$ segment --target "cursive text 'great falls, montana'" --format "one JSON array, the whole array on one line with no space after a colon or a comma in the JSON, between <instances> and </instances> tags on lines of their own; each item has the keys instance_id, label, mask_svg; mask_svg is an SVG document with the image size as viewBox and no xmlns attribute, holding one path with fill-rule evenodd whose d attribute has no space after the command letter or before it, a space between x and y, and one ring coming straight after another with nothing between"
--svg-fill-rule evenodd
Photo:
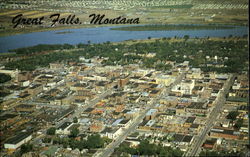
<instances>
[{"instance_id":1,"label":"cursive text 'great falls, montana'","mask_svg":"<svg viewBox=\"0 0 250 157\"><path fill-rule=\"evenodd\" d=\"M93 14L89 15L90 18L92 18L90 22L90 24L101 24L99 25L104 24L137 24L141 23L139 22L139 18L127 18L119 16L120 17L112 18L106 18L104 14L103 15L97 14L99 15Z\"/></svg>"}]
</instances>

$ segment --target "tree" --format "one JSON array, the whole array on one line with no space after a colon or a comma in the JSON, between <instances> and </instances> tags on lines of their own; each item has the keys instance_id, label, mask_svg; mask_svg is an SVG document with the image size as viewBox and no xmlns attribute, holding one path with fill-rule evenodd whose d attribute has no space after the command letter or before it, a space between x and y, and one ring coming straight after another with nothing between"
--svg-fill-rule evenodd
<instances>
[{"instance_id":1,"label":"tree","mask_svg":"<svg viewBox=\"0 0 250 157\"><path fill-rule=\"evenodd\" d=\"M103 138L104 143L108 144L112 142L112 139L111 139L107 137L103 137L102 140Z\"/></svg>"},{"instance_id":2,"label":"tree","mask_svg":"<svg viewBox=\"0 0 250 157\"><path fill-rule=\"evenodd\" d=\"M185 41L189 39L189 35L184 35L184 37L183 37Z\"/></svg>"},{"instance_id":3,"label":"tree","mask_svg":"<svg viewBox=\"0 0 250 157\"><path fill-rule=\"evenodd\" d=\"M56 129L55 127L52 127L48 129L46 133L48 134L46 135L55 135Z\"/></svg>"},{"instance_id":4,"label":"tree","mask_svg":"<svg viewBox=\"0 0 250 157\"><path fill-rule=\"evenodd\" d=\"M155 154L156 146L154 144L150 144L149 141L145 140L143 140L142 142L141 140L139 147L138 145L138 150L141 155L154 155Z\"/></svg>"},{"instance_id":5,"label":"tree","mask_svg":"<svg viewBox=\"0 0 250 157\"><path fill-rule=\"evenodd\" d=\"M149 143L149 141L147 140L141 140L140 143L137 148L133 148L129 147L129 145L125 143L122 143L116 150L115 148L115 152L124 152L133 155L139 155L156 156L162 156L167 157L178 156L182 156L183 152L179 150L181 149L174 149L170 147L165 147L161 145L153 144Z\"/></svg>"},{"instance_id":6,"label":"tree","mask_svg":"<svg viewBox=\"0 0 250 157\"><path fill-rule=\"evenodd\" d=\"M78 121L77 117L74 117L73 119L73 123L77 123Z\"/></svg>"},{"instance_id":7,"label":"tree","mask_svg":"<svg viewBox=\"0 0 250 157\"><path fill-rule=\"evenodd\" d=\"M79 129L77 128L73 128L70 133L70 137L73 137L74 138L75 136L76 138L79 133Z\"/></svg>"},{"instance_id":8,"label":"tree","mask_svg":"<svg viewBox=\"0 0 250 157\"><path fill-rule=\"evenodd\" d=\"M33 145L31 144L23 144L22 146L21 144L21 149L20 150L21 154L23 154L29 152L33 150Z\"/></svg>"},{"instance_id":9,"label":"tree","mask_svg":"<svg viewBox=\"0 0 250 157\"><path fill-rule=\"evenodd\" d=\"M235 151L237 152L231 151L203 151L198 155L201 157L224 157L226 156L231 157L235 156L234 157L238 156L236 157L244 156L244 154L245 153L241 152Z\"/></svg>"},{"instance_id":10,"label":"tree","mask_svg":"<svg viewBox=\"0 0 250 157\"><path fill-rule=\"evenodd\" d=\"M236 118L239 114L239 112L237 111L233 111L229 112L229 114L227 115L227 119L231 119L232 121L236 120Z\"/></svg>"},{"instance_id":11,"label":"tree","mask_svg":"<svg viewBox=\"0 0 250 157\"><path fill-rule=\"evenodd\" d=\"M10 80L11 80L11 76L6 74L0 73L0 83L4 83Z\"/></svg>"},{"instance_id":12,"label":"tree","mask_svg":"<svg viewBox=\"0 0 250 157\"><path fill-rule=\"evenodd\" d=\"M87 143L87 147L90 148L100 148L104 146L104 140L99 136L101 135L98 134L94 135L88 136Z\"/></svg>"},{"instance_id":13,"label":"tree","mask_svg":"<svg viewBox=\"0 0 250 157\"><path fill-rule=\"evenodd\" d=\"M238 119L235 124L234 127L238 129L240 129L243 125L243 119Z\"/></svg>"},{"instance_id":14,"label":"tree","mask_svg":"<svg viewBox=\"0 0 250 157\"><path fill-rule=\"evenodd\" d=\"M53 140L50 138L46 137L41 141L44 143L49 143Z\"/></svg>"}]
</instances>

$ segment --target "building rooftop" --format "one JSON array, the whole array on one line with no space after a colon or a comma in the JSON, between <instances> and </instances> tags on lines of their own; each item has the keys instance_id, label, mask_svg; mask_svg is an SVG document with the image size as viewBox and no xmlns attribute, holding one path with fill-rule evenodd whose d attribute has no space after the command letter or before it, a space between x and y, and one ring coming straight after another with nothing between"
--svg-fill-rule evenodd
<instances>
[{"instance_id":1,"label":"building rooftop","mask_svg":"<svg viewBox=\"0 0 250 157\"><path fill-rule=\"evenodd\" d=\"M107 127L100 133L114 133L120 128L115 128Z\"/></svg>"},{"instance_id":2,"label":"building rooftop","mask_svg":"<svg viewBox=\"0 0 250 157\"><path fill-rule=\"evenodd\" d=\"M199 126L199 124L193 124L189 127L192 128L198 128Z\"/></svg>"},{"instance_id":3,"label":"building rooftop","mask_svg":"<svg viewBox=\"0 0 250 157\"><path fill-rule=\"evenodd\" d=\"M149 126L150 127L154 125L155 124L155 120L149 120L146 124L145 126Z\"/></svg>"},{"instance_id":4,"label":"building rooftop","mask_svg":"<svg viewBox=\"0 0 250 157\"><path fill-rule=\"evenodd\" d=\"M125 119L122 120L122 122L121 120L119 124L125 124L129 122L129 120Z\"/></svg>"},{"instance_id":5,"label":"building rooftop","mask_svg":"<svg viewBox=\"0 0 250 157\"><path fill-rule=\"evenodd\" d=\"M59 125L58 129L62 129L63 130L72 124L71 122L65 122L60 126Z\"/></svg>"},{"instance_id":6,"label":"building rooftop","mask_svg":"<svg viewBox=\"0 0 250 157\"><path fill-rule=\"evenodd\" d=\"M185 142L190 143L193 137L193 136L188 135L176 134L174 136L174 141L177 142Z\"/></svg>"},{"instance_id":7,"label":"building rooftop","mask_svg":"<svg viewBox=\"0 0 250 157\"><path fill-rule=\"evenodd\" d=\"M6 114L1 116L0 115L0 120L3 121L8 119L13 118L19 115L13 114Z\"/></svg>"},{"instance_id":8,"label":"building rooftop","mask_svg":"<svg viewBox=\"0 0 250 157\"><path fill-rule=\"evenodd\" d=\"M193 123L196 118L197 117L188 117L186 121L184 122L187 123Z\"/></svg>"},{"instance_id":9,"label":"building rooftop","mask_svg":"<svg viewBox=\"0 0 250 157\"><path fill-rule=\"evenodd\" d=\"M159 110L155 109L150 109L146 114L146 116L152 115L153 114L157 112Z\"/></svg>"},{"instance_id":10,"label":"building rooftop","mask_svg":"<svg viewBox=\"0 0 250 157\"><path fill-rule=\"evenodd\" d=\"M207 109L207 105L203 102L193 102L186 108L200 109Z\"/></svg>"},{"instance_id":11,"label":"building rooftop","mask_svg":"<svg viewBox=\"0 0 250 157\"><path fill-rule=\"evenodd\" d=\"M186 117L175 116L173 119L169 119L168 123L171 124L184 124L186 120Z\"/></svg>"},{"instance_id":12,"label":"building rooftop","mask_svg":"<svg viewBox=\"0 0 250 157\"><path fill-rule=\"evenodd\" d=\"M122 119L118 119L113 122L112 126L115 126L119 124L123 119L121 118Z\"/></svg>"},{"instance_id":13,"label":"building rooftop","mask_svg":"<svg viewBox=\"0 0 250 157\"><path fill-rule=\"evenodd\" d=\"M25 104L21 104L16 107L18 108L31 108L35 107L35 105Z\"/></svg>"},{"instance_id":14,"label":"building rooftop","mask_svg":"<svg viewBox=\"0 0 250 157\"><path fill-rule=\"evenodd\" d=\"M210 130L212 131L211 132L221 133L224 134L235 135L239 135L239 132L237 132L233 130L221 129L214 128Z\"/></svg>"},{"instance_id":15,"label":"building rooftop","mask_svg":"<svg viewBox=\"0 0 250 157\"><path fill-rule=\"evenodd\" d=\"M194 136L185 136L183 140L182 141L182 142L186 142L190 143L193 137Z\"/></svg>"},{"instance_id":16,"label":"building rooftop","mask_svg":"<svg viewBox=\"0 0 250 157\"><path fill-rule=\"evenodd\" d=\"M23 140L32 135L32 132L22 132L13 137L9 139L4 143L8 144L16 144Z\"/></svg>"},{"instance_id":17,"label":"building rooftop","mask_svg":"<svg viewBox=\"0 0 250 157\"><path fill-rule=\"evenodd\" d=\"M89 108L91 107L87 108L84 112L90 112L94 110L94 108Z\"/></svg>"},{"instance_id":18,"label":"building rooftop","mask_svg":"<svg viewBox=\"0 0 250 157\"><path fill-rule=\"evenodd\" d=\"M211 139L207 139L204 143L204 144L213 145L216 143L217 139L213 138Z\"/></svg>"},{"instance_id":19,"label":"building rooftop","mask_svg":"<svg viewBox=\"0 0 250 157\"><path fill-rule=\"evenodd\" d=\"M40 86L41 86L41 84L37 84L31 87L30 88L30 89L34 89Z\"/></svg>"}]
</instances>

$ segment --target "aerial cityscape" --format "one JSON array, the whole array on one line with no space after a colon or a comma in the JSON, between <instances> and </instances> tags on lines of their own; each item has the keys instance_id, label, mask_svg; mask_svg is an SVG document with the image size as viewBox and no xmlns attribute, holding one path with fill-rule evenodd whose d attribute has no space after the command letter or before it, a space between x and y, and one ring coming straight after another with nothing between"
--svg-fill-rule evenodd
<instances>
[{"instance_id":1,"label":"aerial cityscape","mask_svg":"<svg viewBox=\"0 0 250 157\"><path fill-rule=\"evenodd\" d=\"M0 0L0 140L0 157L7 157L152 157L230 156L245 157L250 156L249 147L249 62L248 19L248 0L227 0L223 2L214 0L127 0L88 0L84 1L52 0L33 1L17 0ZM56 22L51 20L51 16L58 18Z\"/></svg>"}]
</instances>

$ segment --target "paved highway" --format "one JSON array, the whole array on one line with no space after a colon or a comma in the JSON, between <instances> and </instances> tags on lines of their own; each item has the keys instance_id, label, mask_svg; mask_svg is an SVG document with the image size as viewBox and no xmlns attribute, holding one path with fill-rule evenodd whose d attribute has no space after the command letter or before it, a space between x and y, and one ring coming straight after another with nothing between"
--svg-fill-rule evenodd
<instances>
[{"instance_id":1,"label":"paved highway","mask_svg":"<svg viewBox=\"0 0 250 157\"><path fill-rule=\"evenodd\" d=\"M201 150L200 148L205 140L206 139L205 137L213 126L220 113L223 106L226 101L226 95L229 91L230 88L233 83L235 77L234 75L230 75L229 79L227 80L215 101L214 108L207 119L206 125L202 131L201 130L200 134L194 137L194 140L190 148L183 156L198 156Z\"/></svg>"},{"instance_id":2,"label":"paved highway","mask_svg":"<svg viewBox=\"0 0 250 157\"><path fill-rule=\"evenodd\" d=\"M107 157L111 155L114 151L114 149L120 145L126 138L127 136L135 130L136 130L137 126L141 123L146 115L146 114L152 107L153 109L161 97L167 95L168 92L170 92L172 87L180 82L184 78L185 74L186 73L180 73L182 74L178 76L173 84L167 88L164 89L161 94L154 99L148 104L146 109L140 112L140 114L134 119L133 120L131 124L126 128L124 128L124 129L120 136L119 136L114 140L104 149L98 151L92 156L97 157Z\"/></svg>"}]
</instances>

